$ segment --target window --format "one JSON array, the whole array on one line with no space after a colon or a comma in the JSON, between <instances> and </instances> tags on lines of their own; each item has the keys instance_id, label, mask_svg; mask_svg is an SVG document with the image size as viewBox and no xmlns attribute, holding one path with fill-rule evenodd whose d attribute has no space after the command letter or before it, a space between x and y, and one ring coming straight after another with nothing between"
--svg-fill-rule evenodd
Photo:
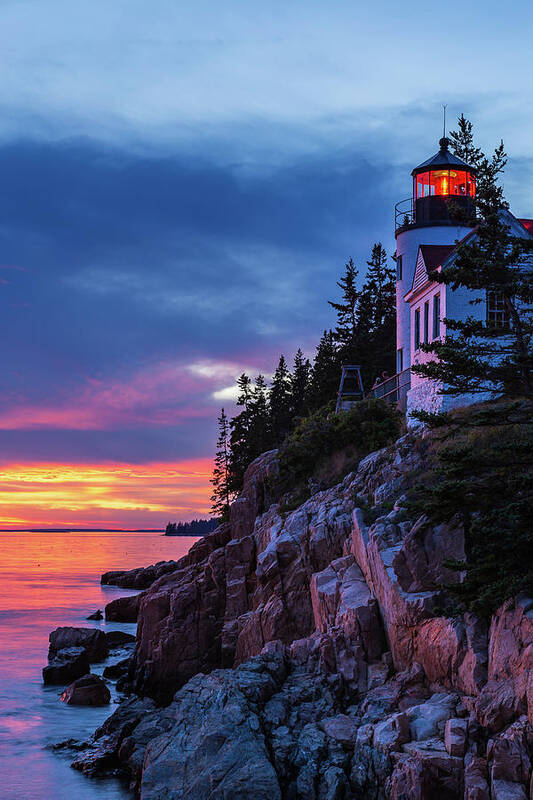
<instances>
[{"instance_id":1,"label":"window","mask_svg":"<svg viewBox=\"0 0 533 800\"><path fill-rule=\"evenodd\" d=\"M402 257L401 255L397 257L396 262L396 277L397 281L403 280L402 279Z\"/></svg>"},{"instance_id":2,"label":"window","mask_svg":"<svg viewBox=\"0 0 533 800\"><path fill-rule=\"evenodd\" d=\"M504 296L501 293L493 291L487 291L487 325L489 328L504 329L510 329L510 319L508 310L506 309Z\"/></svg>"},{"instance_id":3,"label":"window","mask_svg":"<svg viewBox=\"0 0 533 800\"><path fill-rule=\"evenodd\" d=\"M439 338L440 334L440 293L433 296L433 339Z\"/></svg>"},{"instance_id":4,"label":"window","mask_svg":"<svg viewBox=\"0 0 533 800\"><path fill-rule=\"evenodd\" d=\"M447 169L437 169L417 174L414 180L414 194L415 200L425 197L437 195L444 196L454 195L461 196L475 196L475 177L472 173L465 171L458 171Z\"/></svg>"},{"instance_id":5,"label":"window","mask_svg":"<svg viewBox=\"0 0 533 800\"><path fill-rule=\"evenodd\" d=\"M429 341L429 300L424 305L424 342L426 345Z\"/></svg>"},{"instance_id":6,"label":"window","mask_svg":"<svg viewBox=\"0 0 533 800\"><path fill-rule=\"evenodd\" d=\"M420 348L420 309L415 309L414 326L414 349L417 350Z\"/></svg>"},{"instance_id":7,"label":"window","mask_svg":"<svg viewBox=\"0 0 533 800\"><path fill-rule=\"evenodd\" d=\"M401 348L397 350L397 373L401 373L403 370L403 348Z\"/></svg>"}]
</instances>

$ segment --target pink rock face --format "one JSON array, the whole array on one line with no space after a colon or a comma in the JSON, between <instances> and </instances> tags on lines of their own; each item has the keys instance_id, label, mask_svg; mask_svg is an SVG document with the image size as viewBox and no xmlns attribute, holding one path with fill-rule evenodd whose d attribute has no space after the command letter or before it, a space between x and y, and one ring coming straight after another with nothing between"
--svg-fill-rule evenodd
<instances>
[{"instance_id":1,"label":"pink rock face","mask_svg":"<svg viewBox=\"0 0 533 800\"><path fill-rule=\"evenodd\" d=\"M323 571L312 576L310 586L315 628L324 633L337 629L341 630L345 638L356 643L361 643L364 649L366 662L372 662L379 658L384 648L384 643L378 606L376 600L371 595L362 573L353 556L347 556L334 561Z\"/></svg>"},{"instance_id":2,"label":"pink rock face","mask_svg":"<svg viewBox=\"0 0 533 800\"><path fill-rule=\"evenodd\" d=\"M525 718L521 719L513 724L504 732L490 740L487 749L487 756L489 760L491 780L502 780L525 784L529 780L531 773L531 762L529 754L529 748L533 730Z\"/></svg>"},{"instance_id":3,"label":"pink rock face","mask_svg":"<svg viewBox=\"0 0 533 800\"><path fill-rule=\"evenodd\" d=\"M197 543L182 560L152 567L114 579L149 586L135 601L139 603L138 637L129 675L137 692L168 704L144 713L135 704L122 718L120 709L86 755L78 757L79 768L91 770L92 763L121 763L144 799L179 795L210 798L218 791L237 797L256 796L347 800L351 797L396 800L509 800L526 797L532 779L533 723L533 599L523 598L505 604L493 618L490 629L473 615L435 616L435 608L444 605L440 584L461 577L444 569L442 561L464 557L463 529L454 525L430 527L425 520L406 520L405 497L414 471L423 468L424 443L406 435L393 446L370 455L339 485L317 493L289 514L282 511L272 493L277 471L276 452L263 454L248 469L242 494L232 506L230 521ZM366 525L363 510L374 502L373 523Z\"/></svg>"},{"instance_id":4,"label":"pink rock face","mask_svg":"<svg viewBox=\"0 0 533 800\"><path fill-rule=\"evenodd\" d=\"M257 517L267 511L274 501L272 486L277 476L279 470L277 458L277 451L273 450L264 454L250 464L245 474L243 490L239 498L232 504L230 512L230 522L232 533L232 537L238 539L249 535L252 531Z\"/></svg>"}]
</instances>

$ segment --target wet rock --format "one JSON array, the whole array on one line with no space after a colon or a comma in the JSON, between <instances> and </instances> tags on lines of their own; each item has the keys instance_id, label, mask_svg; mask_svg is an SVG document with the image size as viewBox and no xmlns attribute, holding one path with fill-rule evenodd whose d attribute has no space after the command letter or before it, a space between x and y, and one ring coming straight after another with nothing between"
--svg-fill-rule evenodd
<instances>
[{"instance_id":1,"label":"wet rock","mask_svg":"<svg viewBox=\"0 0 533 800\"><path fill-rule=\"evenodd\" d=\"M43 668L43 681L45 685L65 685L88 673L90 669L90 664L86 649L83 647L68 647L60 650L53 655L48 665Z\"/></svg>"},{"instance_id":2,"label":"wet rock","mask_svg":"<svg viewBox=\"0 0 533 800\"><path fill-rule=\"evenodd\" d=\"M105 617L107 621L122 622L136 622L137 620L139 605L143 594L138 594L118 598L107 604L105 608Z\"/></svg>"},{"instance_id":3,"label":"wet rock","mask_svg":"<svg viewBox=\"0 0 533 800\"><path fill-rule=\"evenodd\" d=\"M156 712L154 703L150 699L132 698L124 701L96 732L93 740L75 760L72 764L73 768L88 775L104 775L120 770L121 764L119 753L124 742L130 738L128 749L128 757L124 752L124 760L128 765L131 776L134 780L140 773L140 767L134 764L133 754L136 749L131 738L141 722L161 717L163 712ZM158 735L163 732L162 722Z\"/></svg>"},{"instance_id":4,"label":"wet rock","mask_svg":"<svg viewBox=\"0 0 533 800\"><path fill-rule=\"evenodd\" d=\"M92 628L64 627L59 627L49 634L49 659L53 659L58 652L63 649L73 647L83 647L86 651L90 663L101 661L107 657L109 650L106 637L103 631Z\"/></svg>"},{"instance_id":5,"label":"wet rock","mask_svg":"<svg viewBox=\"0 0 533 800\"><path fill-rule=\"evenodd\" d=\"M70 705L97 706L107 705L111 698L109 690L104 680L96 675L89 674L79 678L69 685L61 695L60 700Z\"/></svg>"},{"instance_id":6,"label":"wet rock","mask_svg":"<svg viewBox=\"0 0 533 800\"><path fill-rule=\"evenodd\" d=\"M121 631L109 631L105 633L107 643L110 650L111 650L135 643L136 637L132 634Z\"/></svg>"},{"instance_id":7,"label":"wet rock","mask_svg":"<svg viewBox=\"0 0 533 800\"><path fill-rule=\"evenodd\" d=\"M179 568L180 562L172 561L166 562L158 562L157 564L142 568L137 568L130 570L120 570L108 571L101 576L101 583L104 585L114 585L122 588L139 589L145 589L152 585L161 576L172 572Z\"/></svg>"},{"instance_id":8,"label":"wet rock","mask_svg":"<svg viewBox=\"0 0 533 800\"><path fill-rule=\"evenodd\" d=\"M102 612L99 608L98 610L91 614L85 619L89 620L93 620L98 621L103 619L103 614Z\"/></svg>"},{"instance_id":9,"label":"wet rock","mask_svg":"<svg viewBox=\"0 0 533 800\"><path fill-rule=\"evenodd\" d=\"M103 671L104 678L115 679L121 678L126 676L132 659L128 657L119 661L114 664L106 666Z\"/></svg>"}]
</instances>

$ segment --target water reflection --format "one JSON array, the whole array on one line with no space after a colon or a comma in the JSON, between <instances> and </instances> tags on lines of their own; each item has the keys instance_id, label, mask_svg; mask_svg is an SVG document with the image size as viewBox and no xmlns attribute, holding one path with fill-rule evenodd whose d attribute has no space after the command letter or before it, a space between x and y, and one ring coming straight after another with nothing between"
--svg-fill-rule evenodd
<instances>
[{"instance_id":1,"label":"water reflection","mask_svg":"<svg viewBox=\"0 0 533 800\"><path fill-rule=\"evenodd\" d=\"M0 549L2 553L0 611L0 793L2 800L115 800L130 797L124 787L114 780L98 781L89 780L70 768L71 753L46 750L47 745L68 738L84 739L113 711L114 705L104 708L77 708L58 702L63 687L43 687L40 672L46 662L49 632L60 625L72 625L133 632L135 625L87 621L87 615L128 591L99 585L100 574L106 570L135 567L182 556L195 540L191 538L168 538L157 534L105 533L62 534L0 533ZM92 672L101 673L104 665L93 665Z\"/></svg>"}]
</instances>

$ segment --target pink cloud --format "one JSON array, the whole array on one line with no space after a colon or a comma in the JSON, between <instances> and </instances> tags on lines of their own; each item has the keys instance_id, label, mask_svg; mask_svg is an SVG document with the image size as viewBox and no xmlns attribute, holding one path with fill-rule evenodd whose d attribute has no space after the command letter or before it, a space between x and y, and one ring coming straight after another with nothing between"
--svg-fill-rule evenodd
<instances>
[{"instance_id":1,"label":"pink cloud","mask_svg":"<svg viewBox=\"0 0 533 800\"><path fill-rule=\"evenodd\" d=\"M23 399L19 399L0 413L0 429L5 430L54 428L52 429L103 430L120 427L143 426L164 426L178 424L192 418L212 418L216 408L212 395L217 388L223 387L232 371L232 366L224 362L202 362L202 368L168 362L161 362L138 371L126 379L107 381L95 378L86 379L81 389L75 394L48 404L25 403ZM238 375L239 365L234 365L234 374Z\"/></svg>"}]
</instances>

